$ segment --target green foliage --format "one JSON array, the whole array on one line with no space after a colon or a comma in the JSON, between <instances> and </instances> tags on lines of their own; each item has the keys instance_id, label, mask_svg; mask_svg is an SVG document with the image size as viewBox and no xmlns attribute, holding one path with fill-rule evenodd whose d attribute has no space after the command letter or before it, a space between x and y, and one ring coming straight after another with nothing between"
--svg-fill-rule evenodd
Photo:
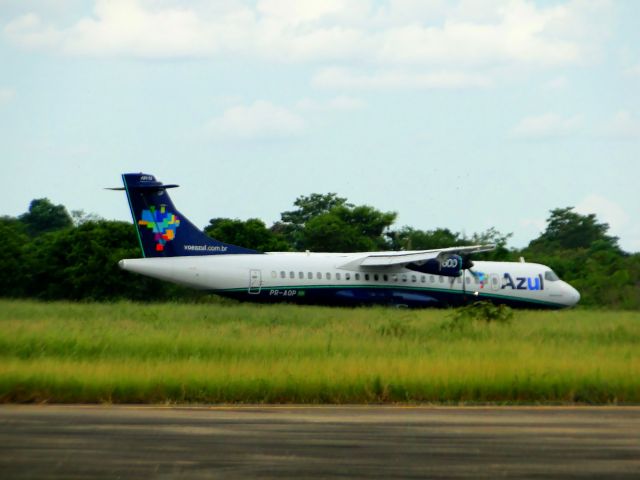
<instances>
[{"instance_id":1,"label":"green foliage","mask_svg":"<svg viewBox=\"0 0 640 480\"><path fill-rule=\"evenodd\" d=\"M102 300L118 298L127 298L143 300L159 299L166 295L170 296L171 288L162 282L130 274L121 270L118 266L119 259L139 257L139 249L134 227L129 223L103 220L95 222L89 221L75 228L44 234L33 240L23 255L23 269L27 276L25 284L24 295L44 299Z\"/></svg>"},{"instance_id":2,"label":"green foliage","mask_svg":"<svg viewBox=\"0 0 640 480\"><path fill-rule=\"evenodd\" d=\"M391 246L393 250L424 250L468 245L489 244L496 244L496 250L473 257L480 260L489 260L498 261L510 259L511 253L507 247L507 243L512 234L504 234L492 227L484 232L478 233L474 233L470 238L460 233L455 233L445 228L440 228L426 231L412 228L413 227L405 226L398 230L387 233L391 241Z\"/></svg>"},{"instance_id":3,"label":"green foliage","mask_svg":"<svg viewBox=\"0 0 640 480\"><path fill-rule=\"evenodd\" d=\"M88 303L16 301L1 300L0 305L0 402L90 402L127 403L192 402L209 403L232 402L363 403L369 402L636 403L640 402L640 313L615 311L520 311L507 326L475 320L467 329L453 330L440 328L450 313L442 310L350 309L292 306L153 303Z\"/></svg>"},{"instance_id":4,"label":"green foliage","mask_svg":"<svg viewBox=\"0 0 640 480\"><path fill-rule=\"evenodd\" d=\"M17 297L22 295L25 284L24 267L25 246L29 241L24 224L16 219L8 217L0 217L0 237L2 240L2 246L0 250L0 295L7 297Z\"/></svg>"},{"instance_id":5,"label":"green foliage","mask_svg":"<svg viewBox=\"0 0 640 480\"><path fill-rule=\"evenodd\" d=\"M236 219L218 218L210 219L210 224L204 230L209 236L223 242L261 251L288 251L291 247L280 234L268 229L264 223L258 219L249 219L245 221Z\"/></svg>"},{"instance_id":6,"label":"green foliage","mask_svg":"<svg viewBox=\"0 0 640 480\"><path fill-rule=\"evenodd\" d=\"M407 337L415 333L414 329L410 326L408 317L402 318L394 315L389 317L386 321L378 326L377 329L378 334L384 337L399 338Z\"/></svg>"},{"instance_id":7,"label":"green foliage","mask_svg":"<svg viewBox=\"0 0 640 480\"><path fill-rule=\"evenodd\" d=\"M535 251L548 252L552 251L578 249L589 249L595 245L597 249L612 250L618 250L617 237L613 237L606 234L609 227L607 223L598 223L595 214L582 215L573 211L573 207L553 209L550 216L547 220L547 229L537 238L530 242L529 249Z\"/></svg>"},{"instance_id":8,"label":"green foliage","mask_svg":"<svg viewBox=\"0 0 640 480\"><path fill-rule=\"evenodd\" d=\"M298 197L294 204L296 209L282 213L282 220L269 228L259 219L240 220L213 218L205 230L211 236L225 242L262 251L290 251L294 250L333 251L421 250L463 245L494 243L498 246L495 251L473 256L474 260L516 261L522 255L529 261L547 265L555 270L561 278L575 286L581 292L581 306L606 306L623 309L640 309L640 254L628 254L620 250L616 238L608 234L608 225L597 221L596 216L577 214L571 207L551 210L546 230L521 251L507 249L509 234L503 234L494 228L469 236L442 228L425 231L406 226L394 231L390 229L396 217L395 212L384 212L367 205L356 206L334 193ZM132 224L101 220L95 215L74 210L72 219L63 205L54 205L47 199L34 199L27 212L17 218L0 217L0 233L3 243L0 255L0 297L32 297L44 299L112 299L125 298L150 300L164 298L201 299L202 295L197 292L122 271L116 266L119 259L139 256L139 247Z\"/></svg>"},{"instance_id":9,"label":"green foliage","mask_svg":"<svg viewBox=\"0 0 640 480\"><path fill-rule=\"evenodd\" d=\"M640 309L640 254L629 255L621 251L617 243L617 238L608 235L609 226L605 223L598 223L594 214L582 215L574 212L572 207L551 210L546 230L518 254L525 256L527 260L544 264L554 269L559 276L579 290L581 294L581 306L609 306L615 308Z\"/></svg>"},{"instance_id":10,"label":"green foliage","mask_svg":"<svg viewBox=\"0 0 640 480\"><path fill-rule=\"evenodd\" d=\"M365 205L357 206L347 202L345 198L339 197L334 193L300 196L294 203L297 209L285 212L281 214L282 222L275 224L273 230L282 234L288 240L295 250L307 250L331 252L342 251L346 252L375 250L388 248L388 244L384 236L385 232L395 220L396 216L395 212L382 212L370 206Z\"/></svg>"},{"instance_id":11,"label":"green foliage","mask_svg":"<svg viewBox=\"0 0 640 480\"><path fill-rule=\"evenodd\" d=\"M388 248L384 235L385 230L395 221L396 214L392 212L381 212L369 206L358 206L342 205L333 208L328 212L314 217L307 222L301 236L301 245L306 249L316 251L341 252L372 251Z\"/></svg>"},{"instance_id":12,"label":"green foliage","mask_svg":"<svg viewBox=\"0 0 640 480\"><path fill-rule=\"evenodd\" d=\"M442 228L426 231L413 228L408 226L404 226L398 230L389 233L393 250L425 250L441 248L464 245L466 240L462 238L460 234L451 232L450 229Z\"/></svg>"},{"instance_id":13,"label":"green foliage","mask_svg":"<svg viewBox=\"0 0 640 480\"><path fill-rule=\"evenodd\" d=\"M303 226L311 219L320 215L330 212L333 208L338 207L345 206L349 208L354 206L348 202L346 198L338 197L336 193L321 194L313 193L311 195L298 197L294 202L294 206L298 207L297 209L283 212L281 215L282 222L299 226Z\"/></svg>"},{"instance_id":14,"label":"green foliage","mask_svg":"<svg viewBox=\"0 0 640 480\"><path fill-rule=\"evenodd\" d=\"M329 213L333 208L342 206L353 207L353 205L347 202L346 198L340 197L335 193L320 194L313 193L308 196L300 196L294 202L296 209L281 213L281 222L277 222L272 228L273 231L284 236L294 250L301 251L306 249L303 237L303 233L308 222L314 218Z\"/></svg>"},{"instance_id":15,"label":"green foliage","mask_svg":"<svg viewBox=\"0 0 640 480\"><path fill-rule=\"evenodd\" d=\"M34 236L49 232L63 229L71 227L73 224L71 217L63 205L55 205L47 198L34 199L29 206L29 211L18 218L24 224L28 234Z\"/></svg>"},{"instance_id":16,"label":"green foliage","mask_svg":"<svg viewBox=\"0 0 640 480\"><path fill-rule=\"evenodd\" d=\"M471 323L476 322L483 322L487 324L494 323L506 324L512 321L514 316L512 308L505 305L495 305L490 302L482 301L478 301L463 307L456 309L451 313L449 321L443 324L443 328L453 330L459 330L463 329Z\"/></svg>"},{"instance_id":17,"label":"green foliage","mask_svg":"<svg viewBox=\"0 0 640 480\"><path fill-rule=\"evenodd\" d=\"M499 261L505 261L514 260L512 253L508 250L507 245L508 240L512 237L512 233L504 234L499 232L496 228L492 227L487 230L479 233L475 233L467 240L465 240L466 244L472 245L487 244L493 244L497 247L494 250L474 256L474 258L478 260Z\"/></svg>"}]
</instances>

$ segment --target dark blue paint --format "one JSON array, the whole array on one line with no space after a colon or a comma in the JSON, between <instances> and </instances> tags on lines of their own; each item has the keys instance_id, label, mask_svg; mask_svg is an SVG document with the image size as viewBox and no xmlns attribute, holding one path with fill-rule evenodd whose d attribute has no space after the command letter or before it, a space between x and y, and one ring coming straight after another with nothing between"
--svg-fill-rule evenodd
<instances>
[{"instance_id":1,"label":"dark blue paint","mask_svg":"<svg viewBox=\"0 0 640 480\"><path fill-rule=\"evenodd\" d=\"M269 294L270 288L263 288L259 294L249 294L247 290L225 291L217 291L213 293L242 301L248 301L266 303L288 303L337 306L353 306L376 305L403 306L419 308L426 307L450 307L463 306L480 300L519 308L542 309L556 309L564 306L530 301L522 299L495 297L481 294L477 296L467 292L451 291L404 289L400 287L384 288L379 287L375 288L360 287L354 288L338 286L326 288L279 287L279 290L296 291L294 296L275 296Z\"/></svg>"},{"instance_id":2,"label":"dark blue paint","mask_svg":"<svg viewBox=\"0 0 640 480\"><path fill-rule=\"evenodd\" d=\"M177 185L164 185L151 175L142 173L122 174L123 180L134 222L137 229L144 257L160 257L232 254L256 254L256 251L221 242L211 238L195 226L183 215L176 209L168 194L167 189L177 187ZM171 239L157 238L162 232L154 231L153 227L157 226L156 230L162 230L160 209L164 209L166 213L175 215L179 225L172 227ZM154 225L147 221L150 217L158 222ZM142 216L146 210L145 220Z\"/></svg>"}]
</instances>

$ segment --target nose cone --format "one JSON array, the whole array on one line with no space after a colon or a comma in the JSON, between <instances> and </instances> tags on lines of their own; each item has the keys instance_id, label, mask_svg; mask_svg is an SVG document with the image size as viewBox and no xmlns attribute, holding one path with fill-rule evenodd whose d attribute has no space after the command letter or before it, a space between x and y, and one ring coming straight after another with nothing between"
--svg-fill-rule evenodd
<instances>
[{"instance_id":1,"label":"nose cone","mask_svg":"<svg viewBox=\"0 0 640 480\"><path fill-rule=\"evenodd\" d=\"M580 294L575 288L568 284L566 284L568 304L568 306L573 306L577 304L579 302L580 298Z\"/></svg>"}]
</instances>

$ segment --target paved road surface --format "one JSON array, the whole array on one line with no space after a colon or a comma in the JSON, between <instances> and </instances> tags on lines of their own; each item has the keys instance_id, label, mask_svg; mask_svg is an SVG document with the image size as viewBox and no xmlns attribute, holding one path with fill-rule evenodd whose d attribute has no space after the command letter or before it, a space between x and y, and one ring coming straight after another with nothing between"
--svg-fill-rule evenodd
<instances>
[{"instance_id":1,"label":"paved road surface","mask_svg":"<svg viewBox=\"0 0 640 480\"><path fill-rule=\"evenodd\" d=\"M190 408L111 406L0 406L0 479L100 478L111 479L302 478L492 478L499 476L533 478L640 478L640 407L614 408L500 408L360 407L206 407Z\"/></svg>"}]
</instances>

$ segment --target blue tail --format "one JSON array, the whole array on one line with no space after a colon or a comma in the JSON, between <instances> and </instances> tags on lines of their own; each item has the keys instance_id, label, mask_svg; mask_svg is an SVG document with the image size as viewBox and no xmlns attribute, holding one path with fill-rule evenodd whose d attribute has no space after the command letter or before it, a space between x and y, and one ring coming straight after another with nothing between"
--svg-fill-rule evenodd
<instances>
[{"instance_id":1,"label":"blue tail","mask_svg":"<svg viewBox=\"0 0 640 480\"><path fill-rule=\"evenodd\" d=\"M125 190L128 198L133 219L136 226L141 247L144 257L163 257L232 254L257 254L257 251L224 243L211 238L195 226L175 208L166 190L179 185L164 185L152 175L141 173L122 174L124 187L115 190Z\"/></svg>"}]
</instances>

